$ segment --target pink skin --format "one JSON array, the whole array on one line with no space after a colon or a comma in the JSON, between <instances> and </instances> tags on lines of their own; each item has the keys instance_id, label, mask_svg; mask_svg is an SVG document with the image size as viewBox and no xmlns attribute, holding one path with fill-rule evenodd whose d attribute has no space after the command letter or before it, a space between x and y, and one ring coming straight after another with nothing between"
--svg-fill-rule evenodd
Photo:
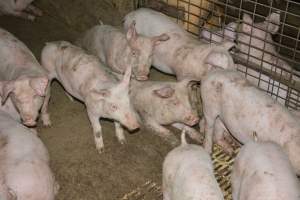
<instances>
[{"instance_id":1,"label":"pink skin","mask_svg":"<svg viewBox=\"0 0 300 200\"><path fill-rule=\"evenodd\" d=\"M4 1L0 1L0 14L11 15L12 15L25 19L32 21L34 21L36 16L42 16L43 14L43 12L38 8L31 4L34 0L6 0Z\"/></svg>"},{"instance_id":2,"label":"pink skin","mask_svg":"<svg viewBox=\"0 0 300 200\"><path fill-rule=\"evenodd\" d=\"M300 188L299 181L292 167L288 158L280 146L271 142L249 142L243 146L235 160L232 172L231 180L232 186L232 192L233 200L255 200L259 199L270 200L281 200L285 199L294 200L298 200L300 195L299 186Z\"/></svg>"},{"instance_id":3,"label":"pink skin","mask_svg":"<svg viewBox=\"0 0 300 200\"><path fill-rule=\"evenodd\" d=\"M8 111L13 115L18 112L21 119L26 126L35 126L39 113L39 111L43 103L48 80L46 71L42 68L28 48L20 41L10 33L0 28L0 43L1 47L0 54L0 61L2 64L0 70L1 75L0 82L0 92L2 107L6 105L9 107ZM11 103L5 104L8 99Z\"/></svg>"},{"instance_id":4,"label":"pink skin","mask_svg":"<svg viewBox=\"0 0 300 200\"><path fill-rule=\"evenodd\" d=\"M41 58L43 66L48 70L50 79L57 79L63 86L66 91L72 96L85 103L90 122L92 126L97 150L100 154L104 149L101 125L98 118L107 118L115 120L116 134L121 144L125 143L124 133L119 131L120 123L127 127L129 130L133 130L139 127L137 116L131 105L129 98L129 85L131 73L131 68L127 69L122 81L118 81L116 77L107 71L106 67L94 56L86 54L84 50L69 43L64 41L47 43L43 50ZM47 90L46 102L42 109L42 117L44 125L51 125L51 123L48 112L48 103L50 96L50 86Z\"/></svg>"},{"instance_id":5,"label":"pink skin","mask_svg":"<svg viewBox=\"0 0 300 200\"><path fill-rule=\"evenodd\" d=\"M136 79L144 81L148 79L149 72L152 62L152 57L154 48L170 38L166 34L162 34L158 36L148 37L142 36L137 34L136 32L134 23L133 22L125 34L120 30L112 26L108 25L98 25L85 32L84 36L78 40L78 44L89 51L91 53L99 57L103 63L104 63L114 71L120 73L124 74L128 67L132 67L133 73Z\"/></svg>"},{"instance_id":6,"label":"pink skin","mask_svg":"<svg viewBox=\"0 0 300 200\"><path fill-rule=\"evenodd\" d=\"M49 166L49 156L46 148L39 138L35 135L27 128L23 126L1 110L0 115L0 187L1 199L5 194L7 200L14 200L18 199L27 200L39 199L48 200L53 200L58 191L59 187Z\"/></svg>"},{"instance_id":7,"label":"pink skin","mask_svg":"<svg viewBox=\"0 0 300 200\"><path fill-rule=\"evenodd\" d=\"M210 157L208 153L200 146L191 144L187 144L185 140L185 134L182 134L182 144L174 149L168 153L164 161L163 166L163 200L197 200L201 199L214 200L224 200L222 192L216 180L214 175L212 162Z\"/></svg>"},{"instance_id":8,"label":"pink skin","mask_svg":"<svg viewBox=\"0 0 300 200\"><path fill-rule=\"evenodd\" d=\"M190 79L186 79L180 82L172 82L146 81L142 82L138 81L132 81L130 91L130 98L135 109L146 127L152 129L154 133L160 136L168 142L174 145L178 144L178 140L171 131L164 127L163 125L172 125L177 128L180 129L186 128L190 137L200 142L201 140L201 135L197 131L190 127L198 123L199 119L197 111L191 106L189 95L190 89L190 85L197 82Z\"/></svg>"},{"instance_id":9,"label":"pink skin","mask_svg":"<svg viewBox=\"0 0 300 200\"><path fill-rule=\"evenodd\" d=\"M233 61L228 51L235 44L231 42L224 42L219 45L205 43L193 38L179 25L171 20L170 18L163 14L152 10L151 9L141 8L126 15L124 19L124 26L125 30L128 30L133 22L136 22L135 28L139 34L151 37L163 34L167 34L170 39L154 48L152 65L159 70L171 74L175 74L178 80L182 80L185 78L193 78L199 81L208 72L212 69L212 66L218 66L225 69L234 67ZM213 59L208 59L208 57L215 58Z\"/></svg>"},{"instance_id":10,"label":"pink skin","mask_svg":"<svg viewBox=\"0 0 300 200\"><path fill-rule=\"evenodd\" d=\"M227 131L239 141L243 144L253 140L253 133L255 132L259 141L271 141L280 145L287 154L297 174L300 174L300 159L298 155L300 154L300 129L299 118L294 114L288 111L288 109L274 100L268 95L251 84L235 70L217 70L207 75L201 83L201 96L203 104L203 111L206 123L205 128L205 139L204 144L205 148L208 152L212 151L213 138L226 149L231 145L226 143Z\"/></svg>"},{"instance_id":11,"label":"pink skin","mask_svg":"<svg viewBox=\"0 0 300 200\"><path fill-rule=\"evenodd\" d=\"M226 40L234 41L236 38L236 29L238 25L238 23L236 22L232 22L228 24L224 27L224 29L216 31L208 30L205 29L201 31L200 36L202 38L208 41L212 41L217 43L221 43Z\"/></svg>"}]
</instances>

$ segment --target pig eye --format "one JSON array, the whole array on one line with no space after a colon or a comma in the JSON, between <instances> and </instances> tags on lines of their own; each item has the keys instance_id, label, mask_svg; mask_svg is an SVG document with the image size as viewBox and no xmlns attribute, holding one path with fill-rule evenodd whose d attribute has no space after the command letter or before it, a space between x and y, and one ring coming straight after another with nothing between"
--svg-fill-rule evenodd
<instances>
[{"instance_id":1,"label":"pig eye","mask_svg":"<svg viewBox=\"0 0 300 200\"><path fill-rule=\"evenodd\" d=\"M111 104L111 109L113 112L117 110L118 108L118 106L114 104Z\"/></svg>"}]
</instances>

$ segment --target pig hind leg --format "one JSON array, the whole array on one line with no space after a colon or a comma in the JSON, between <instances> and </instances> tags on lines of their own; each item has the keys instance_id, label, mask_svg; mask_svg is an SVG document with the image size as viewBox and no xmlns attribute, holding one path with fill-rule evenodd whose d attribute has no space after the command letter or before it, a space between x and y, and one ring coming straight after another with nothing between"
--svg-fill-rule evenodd
<instances>
[{"instance_id":1,"label":"pig hind leg","mask_svg":"<svg viewBox=\"0 0 300 200\"><path fill-rule=\"evenodd\" d=\"M30 5L29 4L25 10L28 12L32 12L31 13L37 16L42 16L43 14L42 10L41 10L35 6L31 4Z\"/></svg>"},{"instance_id":2,"label":"pig hind leg","mask_svg":"<svg viewBox=\"0 0 300 200\"><path fill-rule=\"evenodd\" d=\"M125 144L126 142L126 140L124 134L124 130L119 122L114 122L115 126L116 135L118 139L121 144Z\"/></svg>"},{"instance_id":3,"label":"pig hind leg","mask_svg":"<svg viewBox=\"0 0 300 200\"><path fill-rule=\"evenodd\" d=\"M145 123L146 127L153 130L154 134L155 134L161 137L173 146L175 146L179 144L179 140L176 137L171 131L157 123L157 122L151 120L147 120Z\"/></svg>"},{"instance_id":4,"label":"pig hind leg","mask_svg":"<svg viewBox=\"0 0 300 200\"><path fill-rule=\"evenodd\" d=\"M93 112L89 111L88 112L89 119L93 129L94 138L97 151L99 152L97 153L102 153L104 150L104 145L103 141L102 130L101 125L99 120L99 116L94 114Z\"/></svg>"},{"instance_id":5,"label":"pig hind leg","mask_svg":"<svg viewBox=\"0 0 300 200\"><path fill-rule=\"evenodd\" d=\"M172 126L182 131L184 128L186 131L186 132L190 137L191 138L195 140L200 143L202 143L204 137L202 136L204 135L199 134L201 133L197 131L193 128L188 126L181 123L175 123L173 124L172 125Z\"/></svg>"}]
</instances>

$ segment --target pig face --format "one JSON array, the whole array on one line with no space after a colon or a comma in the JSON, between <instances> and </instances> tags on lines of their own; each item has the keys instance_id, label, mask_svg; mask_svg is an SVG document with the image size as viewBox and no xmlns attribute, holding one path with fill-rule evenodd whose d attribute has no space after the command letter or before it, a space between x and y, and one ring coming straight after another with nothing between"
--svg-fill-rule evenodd
<instances>
[{"instance_id":1,"label":"pig face","mask_svg":"<svg viewBox=\"0 0 300 200\"><path fill-rule=\"evenodd\" d=\"M184 79L184 80L176 84L176 86L174 87L166 85L158 89L153 90L152 92L156 97L160 98L161 110L163 116L172 118L173 122L177 122L184 123L189 126L192 126L199 122L199 117L196 108L192 106L189 91L189 87L192 83L196 82L189 79Z\"/></svg>"},{"instance_id":2,"label":"pig face","mask_svg":"<svg viewBox=\"0 0 300 200\"><path fill-rule=\"evenodd\" d=\"M35 126L39 111L43 103L45 92L48 82L48 77L43 77L26 78L20 78L14 81L4 81L0 83L0 88L2 100L3 105L9 96L10 97L14 105L20 114L23 124L27 126Z\"/></svg>"},{"instance_id":3,"label":"pig face","mask_svg":"<svg viewBox=\"0 0 300 200\"><path fill-rule=\"evenodd\" d=\"M135 23L134 21L128 30L126 36L128 43L130 47L130 53L132 58L135 58L131 61L135 63L132 65L133 69L134 76L135 76L137 80L147 80L150 69L152 63L152 59L154 48L155 46L160 44L160 43L169 39L169 37L167 34L163 34L158 36L150 37L145 37L137 34L135 27Z\"/></svg>"},{"instance_id":4,"label":"pig face","mask_svg":"<svg viewBox=\"0 0 300 200\"><path fill-rule=\"evenodd\" d=\"M264 49L271 52L275 51L274 47L270 44L268 44L273 42L271 34L275 34L278 31L280 22L280 14L278 13L272 13L271 15L267 17L266 21L259 23L254 23L253 25L253 21L252 19L249 15L245 14L244 14L243 18L243 22L241 25L241 34L239 37L239 42L241 42L241 52L242 51L248 54L249 44L251 44L251 47L255 47L260 49ZM255 54L255 57L261 57L263 52L257 49L251 49L253 50L252 54ZM252 37L249 36L251 35ZM267 42L264 41L266 40Z\"/></svg>"},{"instance_id":5,"label":"pig face","mask_svg":"<svg viewBox=\"0 0 300 200\"><path fill-rule=\"evenodd\" d=\"M131 73L131 67L126 70L123 80L120 83L109 88L98 90L100 91L92 91L90 95L94 101L93 105L96 105L99 112L102 117L113 119L119 122L125 126L130 130L134 130L140 127L139 126L137 115L135 112L129 99L129 85Z\"/></svg>"}]
</instances>

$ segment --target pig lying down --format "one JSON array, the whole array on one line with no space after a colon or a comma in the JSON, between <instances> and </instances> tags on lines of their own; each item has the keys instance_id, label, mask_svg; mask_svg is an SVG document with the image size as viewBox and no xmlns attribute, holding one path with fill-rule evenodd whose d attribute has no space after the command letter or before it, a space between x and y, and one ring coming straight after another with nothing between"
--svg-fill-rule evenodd
<instances>
[{"instance_id":1,"label":"pig lying down","mask_svg":"<svg viewBox=\"0 0 300 200\"><path fill-rule=\"evenodd\" d=\"M0 110L8 111L16 120L20 120L27 126L35 126L39 113L39 111L42 106L44 100L45 92L48 82L47 73L40 65L30 50L20 41L14 36L5 30L0 28L0 63L1 61L0 70L0 88L1 104Z\"/></svg>"},{"instance_id":2,"label":"pig lying down","mask_svg":"<svg viewBox=\"0 0 300 200\"><path fill-rule=\"evenodd\" d=\"M186 143L184 130L182 136L182 144L178 147L169 152L164 161L163 166L163 200L224 200L223 195L221 190L214 176L213 165L210 157L208 153L200 146Z\"/></svg>"},{"instance_id":3,"label":"pig lying down","mask_svg":"<svg viewBox=\"0 0 300 200\"><path fill-rule=\"evenodd\" d=\"M235 44L231 42L225 42L219 45L205 43L193 38L181 27L164 14L151 10L152 9L141 8L126 15L124 21L124 27L127 31L131 25L135 20L137 33L148 37L152 37L163 34L167 34L170 39L164 42L159 45L155 46L153 54L153 66L159 70L171 74L175 74L178 80L181 80L185 78L192 78L199 80L216 65L224 69L229 68L234 68L233 61L228 51Z\"/></svg>"},{"instance_id":4,"label":"pig lying down","mask_svg":"<svg viewBox=\"0 0 300 200\"><path fill-rule=\"evenodd\" d=\"M0 3L0 15L12 15L26 19L33 21L34 21L36 16L42 16L43 14L43 12L38 8L31 4L35 0L1 0Z\"/></svg>"},{"instance_id":5,"label":"pig lying down","mask_svg":"<svg viewBox=\"0 0 300 200\"><path fill-rule=\"evenodd\" d=\"M300 174L300 127L299 118L285 107L274 100L264 92L260 90L249 82L237 72L233 70L217 70L208 74L201 82L201 95L203 106L203 111L206 123L205 130L205 140L204 144L205 148L208 152L212 152L212 144L213 138L220 145L229 151L230 146L224 138L228 137L226 129L237 139L242 143L246 143L253 140L252 134L256 131L259 141L272 141L280 145L288 155L292 165L295 169L297 174Z\"/></svg>"},{"instance_id":6,"label":"pig lying down","mask_svg":"<svg viewBox=\"0 0 300 200\"><path fill-rule=\"evenodd\" d=\"M53 200L60 186L56 182L54 176L49 167L49 157L47 149L38 137L32 134L30 130L23 126L13 119L7 114L1 111L0 112L0 200Z\"/></svg>"},{"instance_id":7,"label":"pig lying down","mask_svg":"<svg viewBox=\"0 0 300 200\"><path fill-rule=\"evenodd\" d=\"M249 142L243 146L235 160L231 178L233 194L233 200L299 200L300 196L300 189L299 181L292 167L288 158L280 146L272 142L260 142L262 143Z\"/></svg>"},{"instance_id":8,"label":"pig lying down","mask_svg":"<svg viewBox=\"0 0 300 200\"><path fill-rule=\"evenodd\" d=\"M190 137L200 142L202 141L200 133L191 127L196 124L199 120L198 114L195 108L193 108L190 99L191 85L199 82L188 79L185 79L179 82L148 81L138 81L132 80L130 88L130 99L143 124L148 128L171 144L176 145L178 144L178 140L171 131L162 125L171 125L179 129L185 128Z\"/></svg>"},{"instance_id":9,"label":"pig lying down","mask_svg":"<svg viewBox=\"0 0 300 200\"><path fill-rule=\"evenodd\" d=\"M136 33L135 27L135 23L133 22L128 29L126 33L124 33L120 30L112 26L108 25L98 25L85 32L83 37L79 39L77 43L81 46L86 49L91 53L99 57L101 61L111 68L113 71L124 74L128 67L132 67L133 74L137 80L147 80L152 61L153 49L162 42L168 40L169 38L166 34L162 34L158 36L150 37L142 36Z\"/></svg>"},{"instance_id":10,"label":"pig lying down","mask_svg":"<svg viewBox=\"0 0 300 200\"><path fill-rule=\"evenodd\" d=\"M127 127L129 130L133 130L139 127L137 116L129 100L129 85L131 73L131 68L127 69L122 81L118 81L116 77L108 71L108 69L94 56L86 54L82 49L64 41L47 43L43 50L41 58L43 66L48 70L50 79L57 79L63 86L67 93L85 103L89 119L92 125L96 147L99 153L103 151L104 149L101 126L99 122L99 118L107 118L115 120L116 134L120 143L125 143L125 138L122 130L120 127L120 123ZM51 123L49 117L47 105L50 97L50 87L48 87L45 106L42 109L44 123L50 125Z\"/></svg>"}]
</instances>

